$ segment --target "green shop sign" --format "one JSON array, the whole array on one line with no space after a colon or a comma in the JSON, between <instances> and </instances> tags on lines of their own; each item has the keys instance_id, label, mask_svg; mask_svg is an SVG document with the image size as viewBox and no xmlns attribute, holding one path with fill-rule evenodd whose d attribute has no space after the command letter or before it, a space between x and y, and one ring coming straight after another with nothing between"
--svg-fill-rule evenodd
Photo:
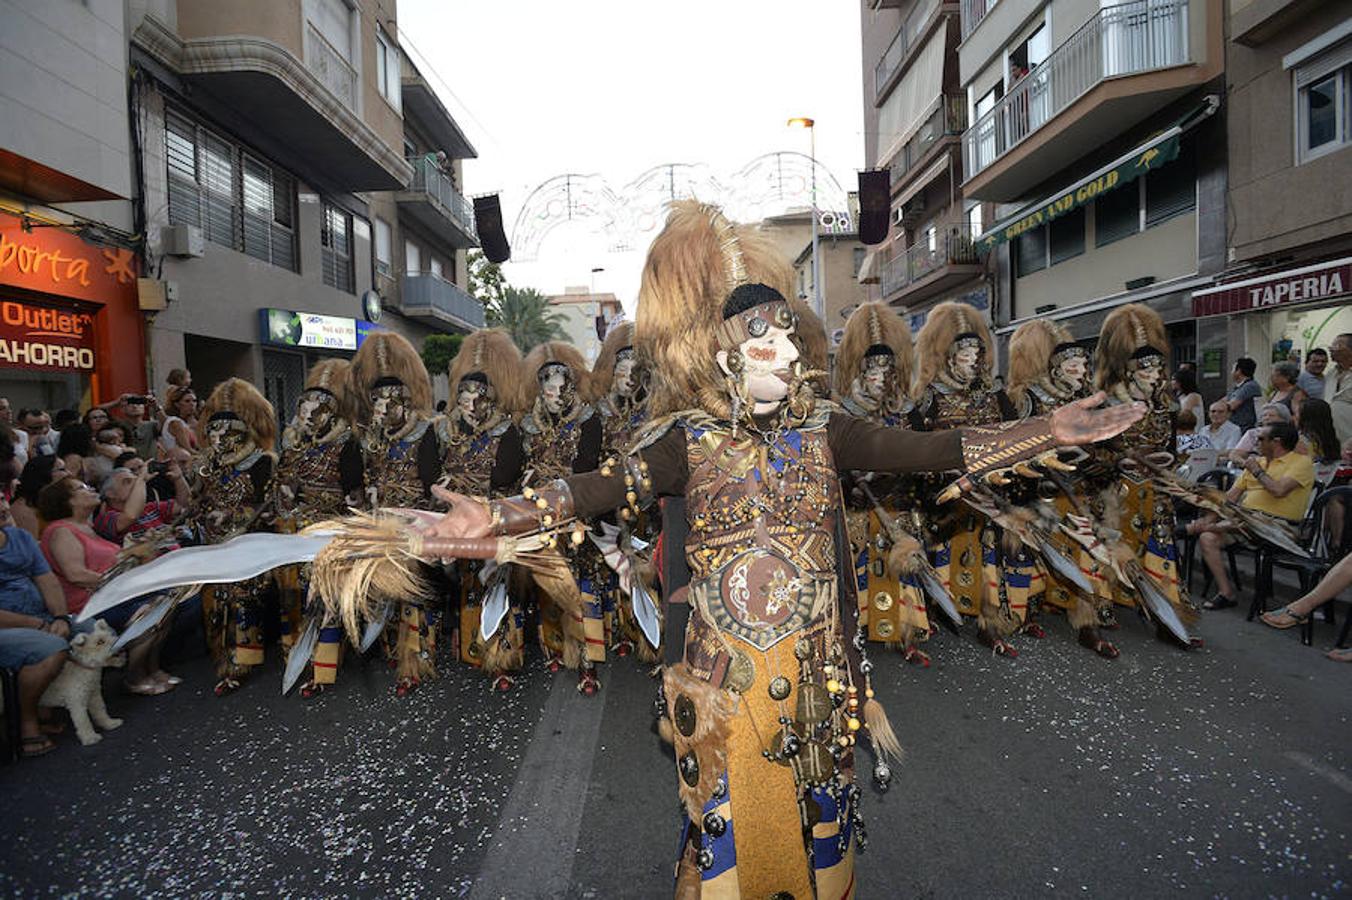
<instances>
[{"instance_id":1,"label":"green shop sign","mask_svg":"<svg viewBox=\"0 0 1352 900\"><path fill-rule=\"evenodd\" d=\"M1042 226L1086 204L1102 194L1132 182L1141 175L1173 161L1179 153L1180 136L1176 129L1171 129L1173 135L1133 152L1132 156L1041 202L1037 205L998 225L978 239L977 243L980 248L987 250L1018 237L1024 233Z\"/></svg>"}]
</instances>

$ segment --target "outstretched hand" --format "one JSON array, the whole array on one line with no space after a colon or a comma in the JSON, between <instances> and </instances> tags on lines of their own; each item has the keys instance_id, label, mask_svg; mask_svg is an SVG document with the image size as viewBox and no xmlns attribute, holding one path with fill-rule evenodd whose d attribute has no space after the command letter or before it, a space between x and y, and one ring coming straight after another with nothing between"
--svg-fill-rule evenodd
<instances>
[{"instance_id":1,"label":"outstretched hand","mask_svg":"<svg viewBox=\"0 0 1352 900\"><path fill-rule=\"evenodd\" d=\"M1100 391L1091 396L1065 405L1052 412L1051 418L1052 435L1060 446L1079 446L1109 439L1121 433L1145 415L1146 408L1143 403L1122 404L1099 409L1107 395Z\"/></svg>"},{"instance_id":2,"label":"outstretched hand","mask_svg":"<svg viewBox=\"0 0 1352 900\"><path fill-rule=\"evenodd\" d=\"M426 533L431 536L443 538L479 538L491 536L491 514L486 504L472 497L451 491L439 485L433 485L432 492L435 497L450 506L450 511L430 526Z\"/></svg>"}]
</instances>

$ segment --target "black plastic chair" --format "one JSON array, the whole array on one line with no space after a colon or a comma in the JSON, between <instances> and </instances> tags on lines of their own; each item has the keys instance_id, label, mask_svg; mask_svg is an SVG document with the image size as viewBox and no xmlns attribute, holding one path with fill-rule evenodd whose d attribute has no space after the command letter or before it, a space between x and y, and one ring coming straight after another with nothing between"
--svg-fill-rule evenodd
<instances>
[{"instance_id":1,"label":"black plastic chair","mask_svg":"<svg viewBox=\"0 0 1352 900\"><path fill-rule=\"evenodd\" d=\"M1223 492L1228 491L1233 485L1236 476L1228 468L1215 468L1204 473L1196 479L1196 484L1211 486ZM1184 582L1190 592L1192 588L1192 578L1196 553L1197 535L1186 535L1182 540ZM1235 556L1227 554L1231 577L1238 589L1240 582ZM1211 580L1210 572L1204 568L1203 596L1209 591Z\"/></svg>"},{"instance_id":2,"label":"black plastic chair","mask_svg":"<svg viewBox=\"0 0 1352 900\"><path fill-rule=\"evenodd\" d=\"M17 761L21 754L21 729L18 687L18 673L10 669L0 669L0 688L3 692L4 720L4 749L0 761L8 763Z\"/></svg>"}]
</instances>

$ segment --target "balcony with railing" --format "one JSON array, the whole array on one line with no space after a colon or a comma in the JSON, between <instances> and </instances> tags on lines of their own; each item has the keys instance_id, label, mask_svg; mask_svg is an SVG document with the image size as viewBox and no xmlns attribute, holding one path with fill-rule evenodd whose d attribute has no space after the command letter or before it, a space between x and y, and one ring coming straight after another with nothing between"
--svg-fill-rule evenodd
<instances>
[{"instance_id":1,"label":"balcony with railing","mask_svg":"<svg viewBox=\"0 0 1352 900\"><path fill-rule=\"evenodd\" d=\"M435 160L427 158L408 160L414 166L414 176L407 189L397 193L396 199L400 207L421 224L443 237L449 244L460 250L479 246L472 204L456 190L449 175L438 166Z\"/></svg>"},{"instance_id":2,"label":"balcony with railing","mask_svg":"<svg viewBox=\"0 0 1352 900\"><path fill-rule=\"evenodd\" d=\"M964 41L998 2L998 0L961 0L961 36Z\"/></svg>"},{"instance_id":3,"label":"balcony with railing","mask_svg":"<svg viewBox=\"0 0 1352 900\"><path fill-rule=\"evenodd\" d=\"M1192 63L1189 28L1190 0L1133 0L1101 9L968 128L963 138L965 178L980 180L968 190L973 196L997 200L1011 199L1045 177L1193 87L1191 77L1140 79L1132 78ZM1003 161L1005 157L1095 89L1110 83L1113 88L1081 110L1077 118L1059 123L1055 141L1042 141L1036 165L1015 177L1003 172L981 179L982 174Z\"/></svg>"},{"instance_id":4,"label":"balcony with railing","mask_svg":"<svg viewBox=\"0 0 1352 900\"><path fill-rule=\"evenodd\" d=\"M306 22L304 48L306 67L332 95L340 101L348 110L356 112L359 80L356 71L343 55L329 43L312 23Z\"/></svg>"},{"instance_id":5,"label":"balcony with railing","mask_svg":"<svg viewBox=\"0 0 1352 900\"><path fill-rule=\"evenodd\" d=\"M981 255L972 228L963 222L946 225L936 225L933 231L921 235L915 244L899 252L883 264L880 275L881 295L886 302L893 303L904 301L909 304L935 296L981 273Z\"/></svg>"},{"instance_id":6,"label":"balcony with railing","mask_svg":"<svg viewBox=\"0 0 1352 900\"><path fill-rule=\"evenodd\" d=\"M875 66L875 103L880 103L895 84L895 78L911 52L921 43L921 39L928 30L929 20L941 6L941 0L918 0L899 28L896 34Z\"/></svg>"},{"instance_id":7,"label":"balcony with railing","mask_svg":"<svg viewBox=\"0 0 1352 900\"><path fill-rule=\"evenodd\" d=\"M483 305L459 286L434 273L422 272L409 272L402 277L400 287L400 313L436 326L448 325L459 331L469 331L484 327L485 315Z\"/></svg>"},{"instance_id":8,"label":"balcony with railing","mask_svg":"<svg viewBox=\"0 0 1352 900\"><path fill-rule=\"evenodd\" d=\"M929 116L913 137L895 154L889 165L891 186L895 188L932 156L936 148L944 144L944 138L956 138L961 136L967 127L967 107L965 97L959 94L942 95L935 103Z\"/></svg>"}]
</instances>

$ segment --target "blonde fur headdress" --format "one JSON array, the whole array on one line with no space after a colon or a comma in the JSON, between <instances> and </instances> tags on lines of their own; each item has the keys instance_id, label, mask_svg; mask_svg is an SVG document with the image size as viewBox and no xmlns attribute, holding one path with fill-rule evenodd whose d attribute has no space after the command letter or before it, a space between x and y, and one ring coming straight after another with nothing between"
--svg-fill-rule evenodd
<instances>
[{"instance_id":1,"label":"blonde fur headdress","mask_svg":"<svg viewBox=\"0 0 1352 900\"><path fill-rule=\"evenodd\" d=\"M689 200L672 203L666 224L649 249L642 274L636 320L636 344L644 350L653 367L651 411L654 417L696 406L723 418L730 414L730 400L721 370L715 360L717 331L722 321L722 305L733 288L745 283L763 283L787 297L792 295L791 265L770 240L750 226L731 224L718 207Z\"/></svg>"},{"instance_id":2,"label":"blonde fur headdress","mask_svg":"<svg viewBox=\"0 0 1352 900\"><path fill-rule=\"evenodd\" d=\"M969 304L947 300L931 310L917 338L916 352L918 369L914 393L919 398L930 387L946 366L950 349L960 334L973 333L979 338L984 351L983 369L980 376L986 383L990 381L993 356L992 339L983 315Z\"/></svg>"},{"instance_id":3,"label":"blonde fur headdress","mask_svg":"<svg viewBox=\"0 0 1352 900\"><path fill-rule=\"evenodd\" d=\"M200 412L197 425L197 434L202 446L206 446L206 428L213 415L224 412L232 413L244 423L251 439L258 448L269 452L274 448L277 435L277 420L274 408L253 385L239 378L231 378L215 386Z\"/></svg>"},{"instance_id":4,"label":"blonde fur headdress","mask_svg":"<svg viewBox=\"0 0 1352 900\"><path fill-rule=\"evenodd\" d=\"M812 380L814 393L823 399L830 396L830 367L829 340L823 323L806 301L795 298L789 300L790 307L797 319L795 338L801 354L800 362L805 370L817 370L824 374Z\"/></svg>"},{"instance_id":5,"label":"blonde fur headdress","mask_svg":"<svg viewBox=\"0 0 1352 900\"><path fill-rule=\"evenodd\" d=\"M449 369L450 390L454 395L463 377L478 371L485 376L495 391L499 408L510 414L522 410L522 355L509 335L501 329L482 329L472 333L465 338Z\"/></svg>"},{"instance_id":6,"label":"blonde fur headdress","mask_svg":"<svg viewBox=\"0 0 1352 900\"><path fill-rule=\"evenodd\" d=\"M1074 341L1067 327L1045 319L1035 319L1025 323L1015 330L1010 340L1007 393L1016 406L1020 404L1028 386L1048 376L1052 357L1058 345Z\"/></svg>"},{"instance_id":7,"label":"blonde fur headdress","mask_svg":"<svg viewBox=\"0 0 1352 900\"><path fill-rule=\"evenodd\" d=\"M1128 363L1138 352L1148 347L1167 357L1169 346L1165 327L1159 314L1142 304L1127 304L1116 309L1106 318L1100 332L1095 359L1095 385L1102 390L1109 390L1129 380Z\"/></svg>"},{"instance_id":8,"label":"blonde fur headdress","mask_svg":"<svg viewBox=\"0 0 1352 900\"><path fill-rule=\"evenodd\" d=\"M341 419L351 422L355 415L355 401L351 380L351 362L341 359L325 359L315 364L308 372L304 387L305 390L323 390L333 395L336 401L337 413Z\"/></svg>"},{"instance_id":9,"label":"blonde fur headdress","mask_svg":"<svg viewBox=\"0 0 1352 900\"><path fill-rule=\"evenodd\" d=\"M585 403L592 397L591 373L581 352L573 345L560 341L551 341L536 346L526 355L521 383L522 399L525 409L529 410L534 404L539 395L538 373L546 364L557 363L565 365L572 369L577 385L578 396Z\"/></svg>"},{"instance_id":10,"label":"blonde fur headdress","mask_svg":"<svg viewBox=\"0 0 1352 900\"><path fill-rule=\"evenodd\" d=\"M904 395L909 389L914 366L914 351L909 327L891 306L878 302L860 304L847 321L835 363L835 386L838 397L848 397L854 380L861 375L866 351L873 345L887 346L894 354L899 386Z\"/></svg>"},{"instance_id":11,"label":"blonde fur headdress","mask_svg":"<svg viewBox=\"0 0 1352 900\"><path fill-rule=\"evenodd\" d=\"M359 418L364 421L370 417L371 409L369 394L376 382L383 378L395 378L408 389L412 408L425 415L432 412L432 392L430 379L422 359L411 343L400 334L382 330L370 335L358 350L352 362L352 378Z\"/></svg>"},{"instance_id":12,"label":"blonde fur headdress","mask_svg":"<svg viewBox=\"0 0 1352 900\"><path fill-rule=\"evenodd\" d=\"M589 399L596 401L607 395L612 387L617 354L625 347L632 347L637 355L639 348L635 345L634 324L629 321L623 321L609 329L592 370L591 381L592 395Z\"/></svg>"}]
</instances>

